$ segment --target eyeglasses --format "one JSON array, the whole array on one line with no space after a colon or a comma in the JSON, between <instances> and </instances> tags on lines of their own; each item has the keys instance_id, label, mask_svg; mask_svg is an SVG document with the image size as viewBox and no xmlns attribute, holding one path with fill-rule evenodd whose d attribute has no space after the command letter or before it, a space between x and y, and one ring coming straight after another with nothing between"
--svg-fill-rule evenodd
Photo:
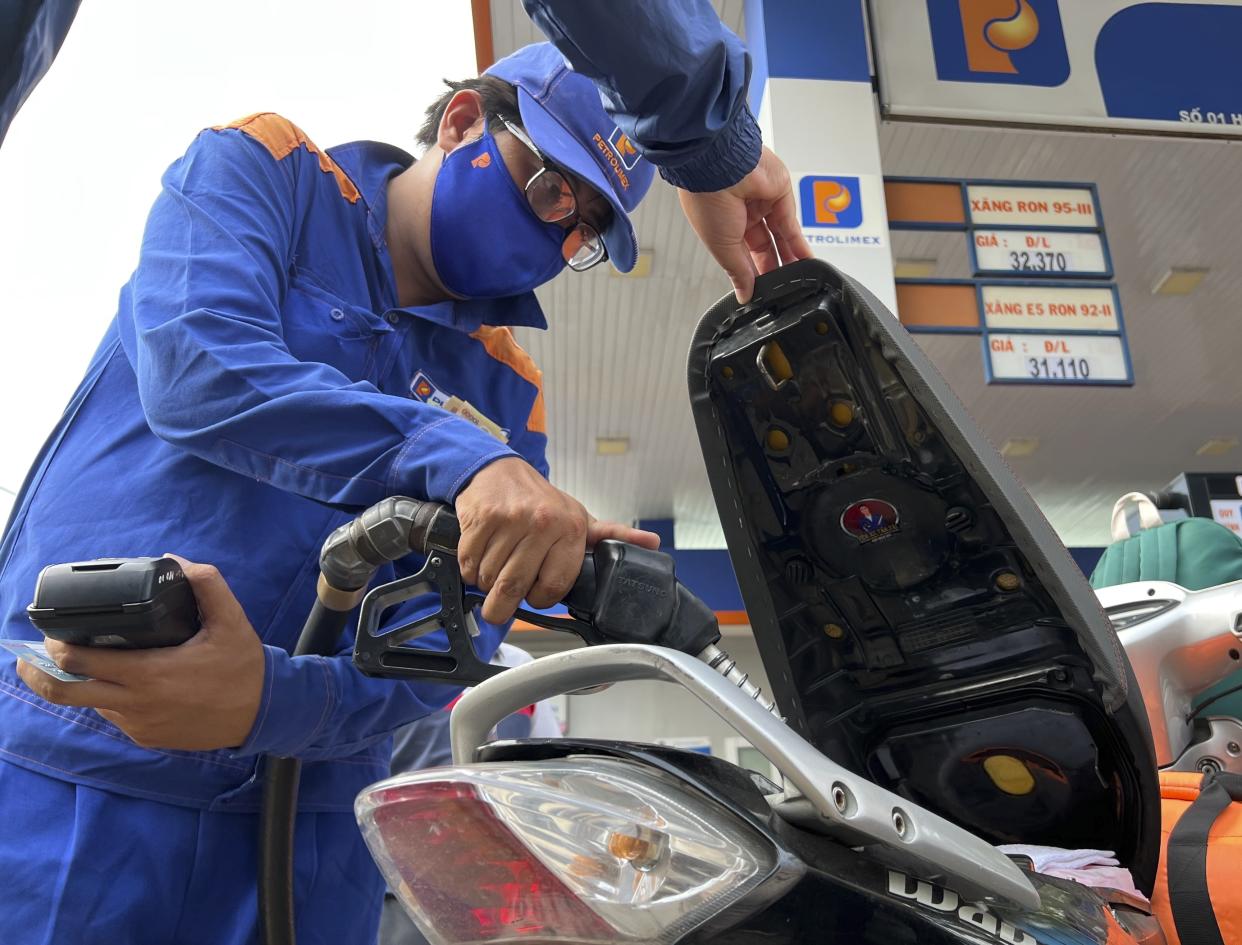
<instances>
[{"instance_id":1,"label":"eyeglasses","mask_svg":"<svg viewBox=\"0 0 1242 945\"><path fill-rule=\"evenodd\" d=\"M524 188L526 198L537 218L544 222L558 224L578 216L577 198L566 174L550 165L525 132L502 115L496 115L508 131L528 148L543 163L543 167L532 176ZM579 219L577 223L566 230L562 245L562 256L570 268L581 273L607 259L607 252L599 232L588 223Z\"/></svg>"}]
</instances>

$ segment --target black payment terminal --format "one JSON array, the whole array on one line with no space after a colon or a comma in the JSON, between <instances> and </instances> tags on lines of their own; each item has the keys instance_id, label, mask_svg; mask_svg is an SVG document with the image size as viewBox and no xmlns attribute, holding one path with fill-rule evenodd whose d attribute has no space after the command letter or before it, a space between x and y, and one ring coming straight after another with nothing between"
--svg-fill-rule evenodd
<instances>
[{"instance_id":1,"label":"black payment terminal","mask_svg":"<svg viewBox=\"0 0 1242 945\"><path fill-rule=\"evenodd\" d=\"M193 591L180 565L173 558L116 558L51 565L42 569L36 584L33 602L26 608L30 621L47 637L71 644L118 648L144 648L174 646L186 641L199 630L199 614Z\"/></svg>"}]
</instances>

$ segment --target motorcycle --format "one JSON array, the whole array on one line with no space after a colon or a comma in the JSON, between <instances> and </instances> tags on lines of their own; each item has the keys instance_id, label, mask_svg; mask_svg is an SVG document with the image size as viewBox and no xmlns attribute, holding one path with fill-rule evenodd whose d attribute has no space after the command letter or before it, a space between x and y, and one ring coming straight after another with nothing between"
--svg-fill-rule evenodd
<instances>
[{"instance_id":1,"label":"motorcycle","mask_svg":"<svg viewBox=\"0 0 1242 945\"><path fill-rule=\"evenodd\" d=\"M1151 892L1160 849L1157 761L1142 694L1111 623L1047 522L904 329L865 289L824 262L808 259L761 277L751 304L724 298L702 318L689 356L690 394L709 475L750 620L779 710L772 709L721 649L711 612L677 582L668 556L608 544L597 550L567 603L573 620L550 622L595 644L496 674L473 653L469 628L474 601L460 586L450 513L411 503L389 529L396 505L365 514L324 551L325 601L343 609L357 604L369 572L384 556L424 550L424 572L365 595L354 661L366 673L475 683L452 712L454 766L402 775L364 790L355 804L360 826L389 886L431 941L445 945L502 942L806 943L1122 943L1163 941L1143 902L1034 873L994 845L1022 843L1115 850L1143 893ZM719 759L657 746L575 739L483 743L497 720L538 699L638 678L679 684L731 725L779 769L787 788ZM441 595L442 611L388 634L378 632L382 611L429 589ZM439 627L448 632L449 650L433 654L406 644Z\"/></svg>"},{"instance_id":2,"label":"motorcycle","mask_svg":"<svg viewBox=\"0 0 1242 945\"><path fill-rule=\"evenodd\" d=\"M1237 690L1231 689L1196 707L1198 697L1242 667L1242 580L1195 591L1168 582L1150 581L1118 585L1097 590L1097 595L1115 627L1140 684L1150 720L1157 762L1163 770L1242 773L1242 722L1232 717L1206 714L1214 701Z\"/></svg>"}]
</instances>

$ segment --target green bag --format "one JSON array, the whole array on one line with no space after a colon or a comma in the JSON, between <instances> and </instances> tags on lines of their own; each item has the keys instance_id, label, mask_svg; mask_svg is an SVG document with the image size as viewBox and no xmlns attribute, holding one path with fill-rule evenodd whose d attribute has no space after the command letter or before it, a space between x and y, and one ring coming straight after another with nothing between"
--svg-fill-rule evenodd
<instances>
[{"instance_id":1,"label":"green bag","mask_svg":"<svg viewBox=\"0 0 1242 945\"><path fill-rule=\"evenodd\" d=\"M1149 580L1171 582L1191 590L1198 590L1242 579L1242 537L1214 520L1198 517L1160 524L1159 514L1147 498L1131 494L1119 500L1114 510L1113 525L1114 542L1109 545L1090 576L1091 587L1096 588ZM1213 704L1210 714L1227 715L1242 719L1242 691ZM1121 538L1128 532L1120 522L1130 501L1138 501L1143 529L1136 535ZM1202 694L1196 702L1201 703L1218 693L1242 683L1242 670Z\"/></svg>"}]
</instances>

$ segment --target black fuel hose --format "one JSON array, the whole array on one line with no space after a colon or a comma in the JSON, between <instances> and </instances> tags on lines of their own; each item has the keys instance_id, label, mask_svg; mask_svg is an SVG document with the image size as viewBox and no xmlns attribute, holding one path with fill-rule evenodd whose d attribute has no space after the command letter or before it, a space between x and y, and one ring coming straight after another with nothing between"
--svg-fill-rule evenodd
<instances>
[{"instance_id":1,"label":"black fuel hose","mask_svg":"<svg viewBox=\"0 0 1242 945\"><path fill-rule=\"evenodd\" d=\"M451 509L441 504L394 496L372 506L352 521L332 532L321 551L317 598L299 636L293 655L331 655L336 651L339 638L377 568L414 552L426 553L431 546L454 552L460 529ZM293 886L295 825L301 762L296 758L269 756L265 758L264 789L261 809L258 866L258 905L263 945L296 945Z\"/></svg>"},{"instance_id":2,"label":"black fuel hose","mask_svg":"<svg viewBox=\"0 0 1242 945\"><path fill-rule=\"evenodd\" d=\"M271 945L293 945L295 939L293 893L293 858L296 812L301 762L298 758L270 756L266 759L264 789L260 820L260 831L258 905L264 943ZM350 615L350 610L332 610L316 599L292 655L331 655Z\"/></svg>"}]
</instances>

